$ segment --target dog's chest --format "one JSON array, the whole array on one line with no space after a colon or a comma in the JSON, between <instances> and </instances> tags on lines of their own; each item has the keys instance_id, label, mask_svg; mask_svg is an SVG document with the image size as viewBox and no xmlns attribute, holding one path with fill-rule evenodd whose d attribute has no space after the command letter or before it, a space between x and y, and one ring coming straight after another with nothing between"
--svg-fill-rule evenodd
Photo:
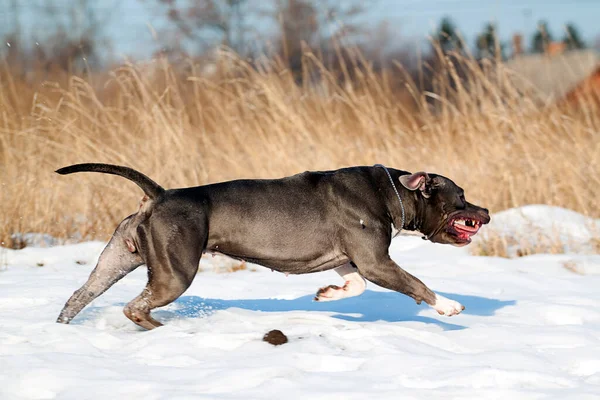
<instances>
[{"instance_id":1,"label":"dog's chest","mask_svg":"<svg viewBox=\"0 0 600 400\"><path fill-rule=\"evenodd\" d=\"M401 230L398 230L392 222L391 224L392 234L392 238L394 238L400 234Z\"/></svg>"}]
</instances>

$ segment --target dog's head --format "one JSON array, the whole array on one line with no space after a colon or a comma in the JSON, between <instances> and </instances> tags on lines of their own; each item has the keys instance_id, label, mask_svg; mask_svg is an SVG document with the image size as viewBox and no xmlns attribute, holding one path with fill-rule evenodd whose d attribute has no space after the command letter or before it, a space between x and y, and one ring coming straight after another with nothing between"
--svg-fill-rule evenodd
<instances>
[{"instance_id":1,"label":"dog's head","mask_svg":"<svg viewBox=\"0 0 600 400\"><path fill-rule=\"evenodd\" d=\"M399 180L406 189L416 192L417 199L416 210L419 222L419 231L426 235L427 239L433 242L461 246L471 243L471 237L475 235L483 224L489 223L490 219L487 209L477 206L466 201L463 190L451 180L442 176L423 172L419 172L409 175L402 175Z\"/></svg>"}]
</instances>

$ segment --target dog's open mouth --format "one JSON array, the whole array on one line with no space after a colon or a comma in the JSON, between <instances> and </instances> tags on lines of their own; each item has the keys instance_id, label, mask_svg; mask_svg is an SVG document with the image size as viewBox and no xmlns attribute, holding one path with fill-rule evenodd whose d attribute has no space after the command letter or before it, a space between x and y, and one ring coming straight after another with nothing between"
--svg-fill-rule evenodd
<instances>
[{"instance_id":1,"label":"dog's open mouth","mask_svg":"<svg viewBox=\"0 0 600 400\"><path fill-rule=\"evenodd\" d=\"M456 216L450 220L448 227L448 232L456 239L458 243L467 244L471 242L471 237L475 235L479 230L482 225L482 221L476 218L469 216Z\"/></svg>"}]
</instances>

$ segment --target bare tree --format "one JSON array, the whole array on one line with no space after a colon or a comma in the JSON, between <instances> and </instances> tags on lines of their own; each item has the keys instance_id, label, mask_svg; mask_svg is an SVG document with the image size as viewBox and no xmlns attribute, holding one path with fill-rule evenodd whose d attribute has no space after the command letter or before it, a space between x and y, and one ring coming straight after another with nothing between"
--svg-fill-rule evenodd
<instances>
[{"instance_id":1,"label":"bare tree","mask_svg":"<svg viewBox=\"0 0 600 400\"><path fill-rule=\"evenodd\" d=\"M249 6L248 0L190 0L181 5L174 0L159 0L159 2L167 6L167 15L170 21L174 23L180 33L203 50L214 46L215 42L231 48L239 53L246 53L245 35L249 29L246 25L246 17L254 11Z\"/></svg>"},{"instance_id":2,"label":"bare tree","mask_svg":"<svg viewBox=\"0 0 600 400\"><path fill-rule=\"evenodd\" d=\"M367 11L368 6L373 3L368 1L340 0L275 0L275 9L272 16L276 19L280 27L280 37L278 41L279 51L286 60L292 70L299 71L301 67L303 50L301 46L306 45L320 52L321 57L330 64L335 63L338 55L333 47L338 46L345 46L358 43L362 37L366 37L366 32L356 20Z\"/></svg>"},{"instance_id":3,"label":"bare tree","mask_svg":"<svg viewBox=\"0 0 600 400\"><path fill-rule=\"evenodd\" d=\"M306 0L278 0L276 5L275 14L272 16L277 19L280 27L279 50L294 70L301 68L302 46L304 44L311 46L316 46L319 38L319 29L318 12L312 1Z\"/></svg>"},{"instance_id":4,"label":"bare tree","mask_svg":"<svg viewBox=\"0 0 600 400\"><path fill-rule=\"evenodd\" d=\"M275 0L275 7L274 16L281 26L282 34L288 34L298 38L310 44L322 43L332 39L341 40L351 36L366 33L354 19L365 13L373 1L345 0Z\"/></svg>"},{"instance_id":5,"label":"bare tree","mask_svg":"<svg viewBox=\"0 0 600 400\"><path fill-rule=\"evenodd\" d=\"M61 69L76 72L81 72L91 67L100 68L103 56L108 54L102 51L108 50L110 42L104 31L104 27L119 3L114 0L113 6L100 11L94 0L77 0L67 3L60 1L48 0L39 6L27 9L29 23L36 24L30 37L24 37L25 29L21 29L21 23L26 20L21 18L22 4L14 0L10 0L9 10L13 21L10 31L5 27L2 35L5 42L10 46L6 58L9 64L16 66L24 71L34 65L40 65L46 69L57 67Z\"/></svg>"}]
</instances>

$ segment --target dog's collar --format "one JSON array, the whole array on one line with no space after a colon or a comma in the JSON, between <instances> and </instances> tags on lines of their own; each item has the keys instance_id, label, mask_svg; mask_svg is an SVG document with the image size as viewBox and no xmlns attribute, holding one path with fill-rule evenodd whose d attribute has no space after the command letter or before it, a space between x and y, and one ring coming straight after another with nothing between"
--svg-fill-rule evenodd
<instances>
[{"instance_id":1,"label":"dog's collar","mask_svg":"<svg viewBox=\"0 0 600 400\"><path fill-rule=\"evenodd\" d=\"M401 214L402 218L401 220L401 224L398 230L400 232L404 229L405 221L405 211L403 203L395 184L388 170L384 165L380 164L375 164L374 167L379 167L383 168L387 175L394 191L399 201L401 209Z\"/></svg>"}]
</instances>

